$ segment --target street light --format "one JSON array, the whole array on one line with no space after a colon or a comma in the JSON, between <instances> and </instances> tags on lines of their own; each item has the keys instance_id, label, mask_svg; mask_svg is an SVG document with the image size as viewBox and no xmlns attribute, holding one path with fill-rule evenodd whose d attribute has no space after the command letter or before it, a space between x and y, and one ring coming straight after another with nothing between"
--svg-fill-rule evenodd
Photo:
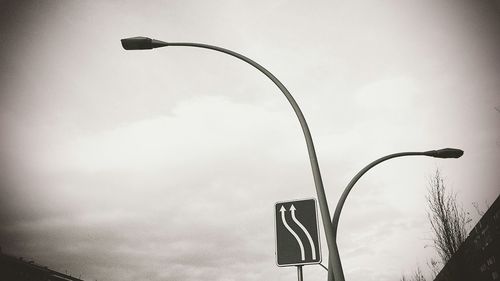
<instances>
[{"instance_id":1,"label":"street light","mask_svg":"<svg viewBox=\"0 0 500 281\"><path fill-rule=\"evenodd\" d=\"M208 49L224 53L233 56L251 65L260 71L274 82L274 83L286 97L293 109L300 123L306 142L311 166L323 224L329 252L332 253L334 249L334 236L331 225L330 219L330 215L322 180L316 155L311 135L305 119L299 107L293 97L281 82L271 73L266 69L254 61L240 54L230 50L215 46L197 43L169 43L145 37L133 37L120 40L125 50L145 50L168 46L173 46L194 47ZM302 274L302 268L298 266L299 279Z\"/></svg>"},{"instance_id":2,"label":"street light","mask_svg":"<svg viewBox=\"0 0 500 281\"><path fill-rule=\"evenodd\" d=\"M404 152L387 155L374 161L365 167L353 177L345 189L337 204L332 222L332 228L334 236L334 250L330 252L329 260L331 265L328 272L329 279L330 281L333 275L335 281L343 281L345 280L340 258L336 240L337 236L337 231L341 210L349 193L357 181L369 170L380 163L393 158L408 156L426 156L438 158L458 158L462 156L464 152L460 149L448 148L444 149L427 151L423 152Z\"/></svg>"}]
</instances>

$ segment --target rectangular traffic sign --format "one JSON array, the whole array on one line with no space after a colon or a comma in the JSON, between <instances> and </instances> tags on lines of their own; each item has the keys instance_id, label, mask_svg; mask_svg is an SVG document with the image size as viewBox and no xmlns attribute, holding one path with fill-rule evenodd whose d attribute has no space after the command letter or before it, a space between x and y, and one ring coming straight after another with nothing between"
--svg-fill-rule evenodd
<instances>
[{"instance_id":1,"label":"rectangular traffic sign","mask_svg":"<svg viewBox=\"0 0 500 281\"><path fill-rule=\"evenodd\" d=\"M317 218L316 199L305 199L283 202L279 202L275 204L275 220L276 242L276 262L278 266L290 266L297 265L316 264L321 262L321 254L318 223Z\"/></svg>"}]
</instances>

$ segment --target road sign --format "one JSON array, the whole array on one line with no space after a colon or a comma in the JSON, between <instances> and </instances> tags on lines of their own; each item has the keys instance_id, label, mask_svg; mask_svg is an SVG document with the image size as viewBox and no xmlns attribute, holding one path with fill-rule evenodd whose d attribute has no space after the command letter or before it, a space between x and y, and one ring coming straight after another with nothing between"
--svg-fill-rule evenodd
<instances>
[{"instance_id":1,"label":"road sign","mask_svg":"<svg viewBox=\"0 0 500 281\"><path fill-rule=\"evenodd\" d=\"M321 262L321 254L318 223L317 220L316 199L306 199L284 202L279 202L275 204L275 219L276 241L276 262L278 266L290 266L297 265L316 264Z\"/></svg>"}]
</instances>

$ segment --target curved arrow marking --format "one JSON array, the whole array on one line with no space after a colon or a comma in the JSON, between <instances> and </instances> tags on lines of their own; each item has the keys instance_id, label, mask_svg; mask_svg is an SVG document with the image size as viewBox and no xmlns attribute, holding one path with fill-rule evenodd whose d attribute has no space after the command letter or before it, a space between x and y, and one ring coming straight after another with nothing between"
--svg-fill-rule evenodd
<instances>
[{"instance_id":1,"label":"curved arrow marking","mask_svg":"<svg viewBox=\"0 0 500 281\"><path fill-rule=\"evenodd\" d=\"M312 259L315 260L316 260L316 251L314 243L310 234L304 226L298 220L295 215L295 211L296 209L293 204L292 205L290 208L291 213L293 221L301 228L306 235L310 244L312 253Z\"/></svg>"},{"instance_id":2,"label":"curved arrow marking","mask_svg":"<svg viewBox=\"0 0 500 281\"><path fill-rule=\"evenodd\" d=\"M284 213L286 210L283 205L282 206L280 209L282 221L285 227L294 237L299 245L301 253L301 259L304 260L305 260L304 246L298 235L293 231L286 221Z\"/></svg>"}]
</instances>

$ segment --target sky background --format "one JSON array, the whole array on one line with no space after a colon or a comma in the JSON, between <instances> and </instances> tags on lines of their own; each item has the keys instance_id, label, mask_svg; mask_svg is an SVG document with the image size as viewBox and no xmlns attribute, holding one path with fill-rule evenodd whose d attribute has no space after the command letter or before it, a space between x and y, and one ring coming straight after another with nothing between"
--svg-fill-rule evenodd
<instances>
[{"instance_id":1,"label":"sky background","mask_svg":"<svg viewBox=\"0 0 500 281\"><path fill-rule=\"evenodd\" d=\"M121 47L119 39L142 35L165 41L208 43L234 50L262 64L285 84L301 107L312 131L331 212L348 181L369 162L390 153L456 147L466 152L459 160L412 157L391 160L374 168L359 181L344 205L337 238L347 281L397 280L420 265L427 272L426 261L435 256L426 215L426 195L430 176L439 168L447 185L477 222L472 202L491 204L500 192L500 2L488 0L425 1L216 1L0 1L0 246L3 252L32 259L38 263L86 280L118 281L139 280L292 280L297 277L295 267L277 268L274 253L274 202L316 197L303 134L290 105L271 81L249 65L224 54L202 49L171 47L150 51L126 52ZM318 265L304 267L305 280L326 280L326 271ZM324 265L329 257L323 231L320 226Z\"/></svg>"}]
</instances>

